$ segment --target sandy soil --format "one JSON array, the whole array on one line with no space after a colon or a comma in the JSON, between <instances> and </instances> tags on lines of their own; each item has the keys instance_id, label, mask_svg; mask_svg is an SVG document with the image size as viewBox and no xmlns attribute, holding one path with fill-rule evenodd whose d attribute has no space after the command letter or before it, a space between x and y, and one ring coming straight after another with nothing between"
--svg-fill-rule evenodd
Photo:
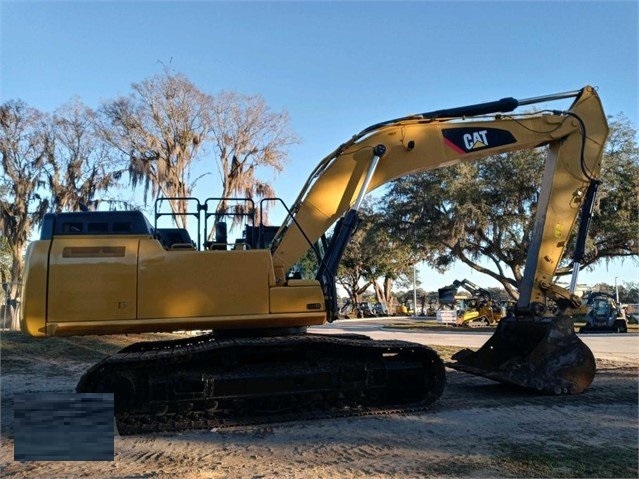
<instances>
[{"instance_id":1,"label":"sandy soil","mask_svg":"<svg viewBox=\"0 0 639 479\"><path fill-rule=\"evenodd\" d=\"M2 409L0 464L2 478L237 478L284 478L437 477L637 477L638 430L637 425L637 362L598 361L598 373L590 389L582 395L554 397L534 395L448 369L448 386L440 401L429 411L415 414L305 421L217 430L115 437L115 460L111 462L23 462L13 461L13 424L12 395L22 392L48 391L70 392L89 363L58 359L46 368L27 357L18 362L12 353L3 354L1 383Z\"/></svg>"}]
</instances>

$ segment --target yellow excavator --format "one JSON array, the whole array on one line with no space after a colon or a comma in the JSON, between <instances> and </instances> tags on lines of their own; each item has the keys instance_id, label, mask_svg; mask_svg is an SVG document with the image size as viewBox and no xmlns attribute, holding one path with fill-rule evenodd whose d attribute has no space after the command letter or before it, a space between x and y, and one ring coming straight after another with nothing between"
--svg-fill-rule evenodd
<instances>
[{"instance_id":1,"label":"yellow excavator","mask_svg":"<svg viewBox=\"0 0 639 479\"><path fill-rule=\"evenodd\" d=\"M609 128L597 92L589 85L579 90L520 100L513 98L407 116L371 125L342 144L316 165L280 228L247 225L243 239L229 246L222 227L217 238L199 249L186 230L157 228L139 211L49 213L44 219L40 239L28 245L22 295L21 328L27 335L38 337L202 330L212 333L175 340L136 343L94 365L79 380L77 392L114 392L116 420L127 432L233 423L237 417L265 417L276 420L286 413L305 417L315 411L322 416L349 412L424 408L441 396L446 383L444 363L431 348L405 341L376 341L362 335L309 334L306 328L339 318L335 277L342 254L359 222L358 212L366 193L394 179L418 172L481 159L489 155L549 145L548 155L516 313L501 320L492 338L477 352L461 351L448 367L548 393L579 393L589 386L596 372L593 354L574 333L571 319L561 314L561 308L580 302L574 294L551 283L577 217L581 215L579 237L585 239L589 215L599 181L601 156ZM315 279L300 279L290 273L297 262L310 248L317 254L319 266ZM570 109L515 113L518 107L571 99ZM547 298L562 306L554 317L545 307ZM208 216L206 205L197 203L198 212ZM324 235L333 227L330 240Z\"/></svg>"},{"instance_id":2,"label":"yellow excavator","mask_svg":"<svg viewBox=\"0 0 639 479\"><path fill-rule=\"evenodd\" d=\"M457 326L474 327L488 326L497 323L504 315L501 307L498 302L494 301L490 293L469 280L465 279L460 281L456 279L451 285L438 289L438 298L440 305L455 305L457 292L460 287L464 288L471 294L471 298L465 301L466 307L458 312Z\"/></svg>"}]
</instances>

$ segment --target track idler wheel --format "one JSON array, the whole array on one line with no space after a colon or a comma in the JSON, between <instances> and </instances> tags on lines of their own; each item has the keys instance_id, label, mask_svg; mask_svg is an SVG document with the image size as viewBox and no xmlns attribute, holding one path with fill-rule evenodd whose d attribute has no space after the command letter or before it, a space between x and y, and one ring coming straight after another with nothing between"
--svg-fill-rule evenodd
<instances>
[{"instance_id":1,"label":"track idler wheel","mask_svg":"<svg viewBox=\"0 0 639 479\"><path fill-rule=\"evenodd\" d=\"M125 412L134 406L135 400L137 393L134 379L131 375L124 371L116 372L115 371L106 374L91 386L87 382L85 376L82 377L76 388L76 392L114 393L114 411L117 413Z\"/></svg>"},{"instance_id":2,"label":"track idler wheel","mask_svg":"<svg viewBox=\"0 0 639 479\"><path fill-rule=\"evenodd\" d=\"M502 319L492 337L476 352L466 349L459 352L452 356L453 362L446 365L454 369L549 394L577 394L588 388L594 378L596 368L595 359L591 351L575 333L573 320L567 316L544 318L523 318L507 317Z\"/></svg>"}]
</instances>

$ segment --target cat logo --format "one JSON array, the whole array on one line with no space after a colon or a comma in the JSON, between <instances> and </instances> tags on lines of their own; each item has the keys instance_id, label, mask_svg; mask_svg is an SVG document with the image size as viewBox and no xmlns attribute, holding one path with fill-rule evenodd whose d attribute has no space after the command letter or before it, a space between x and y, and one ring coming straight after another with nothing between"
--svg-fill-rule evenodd
<instances>
[{"instance_id":1,"label":"cat logo","mask_svg":"<svg viewBox=\"0 0 639 479\"><path fill-rule=\"evenodd\" d=\"M484 147L488 147L487 130L482 130L471 133L467 133L463 135L463 140L467 151L468 150L472 150Z\"/></svg>"},{"instance_id":2,"label":"cat logo","mask_svg":"<svg viewBox=\"0 0 639 479\"><path fill-rule=\"evenodd\" d=\"M459 154L463 154L515 143L516 140L510 131L494 128L485 128L469 127L467 128L450 128L442 130L445 144Z\"/></svg>"}]
</instances>

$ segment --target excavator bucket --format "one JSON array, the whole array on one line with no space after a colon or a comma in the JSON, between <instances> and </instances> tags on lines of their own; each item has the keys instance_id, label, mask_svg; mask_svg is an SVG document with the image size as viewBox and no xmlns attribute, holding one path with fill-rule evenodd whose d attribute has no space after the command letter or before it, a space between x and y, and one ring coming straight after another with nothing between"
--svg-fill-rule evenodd
<instances>
[{"instance_id":1,"label":"excavator bucket","mask_svg":"<svg viewBox=\"0 0 639 479\"><path fill-rule=\"evenodd\" d=\"M455 295L457 294L458 288L454 286L448 286L443 288L438 289L438 300L440 304L455 304Z\"/></svg>"},{"instance_id":2,"label":"excavator bucket","mask_svg":"<svg viewBox=\"0 0 639 479\"><path fill-rule=\"evenodd\" d=\"M573 320L567 316L561 316L537 319L524 319L508 316L500 321L493 336L476 352L466 349L458 352L452 356L453 362L446 364L451 368L495 380L504 383L512 384L548 394L578 394L587 388L593 380L596 368L594 356L591 351L574 332Z\"/></svg>"}]
</instances>

